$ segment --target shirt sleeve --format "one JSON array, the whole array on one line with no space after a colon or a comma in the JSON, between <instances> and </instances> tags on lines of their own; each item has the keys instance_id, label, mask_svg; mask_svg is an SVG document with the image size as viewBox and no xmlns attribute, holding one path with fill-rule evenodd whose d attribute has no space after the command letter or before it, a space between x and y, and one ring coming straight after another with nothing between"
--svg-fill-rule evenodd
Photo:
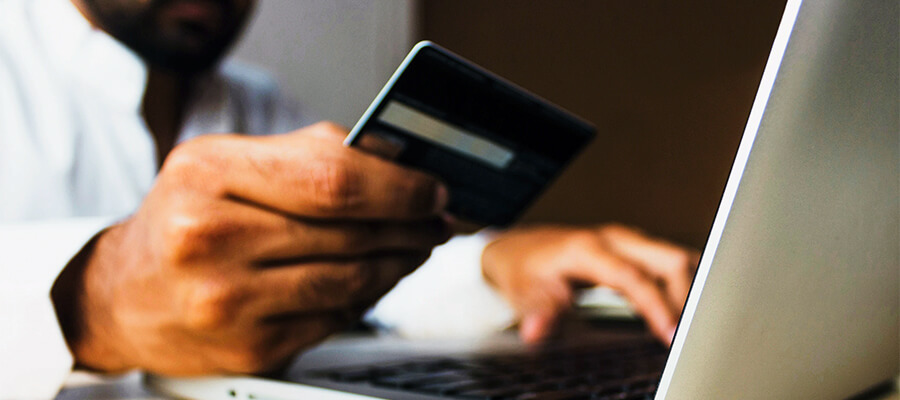
<instances>
[{"instance_id":1,"label":"shirt sleeve","mask_svg":"<svg viewBox=\"0 0 900 400\"><path fill-rule=\"evenodd\" d=\"M511 306L484 279L481 271L481 257L483 250L493 237L491 232L483 231L473 235L458 236L434 250L429 260L413 273L399 282L397 286L378 302L366 316L367 322L381 328L395 332L405 337L419 339L478 337L507 328L515 321L515 315Z\"/></svg>"},{"instance_id":2,"label":"shirt sleeve","mask_svg":"<svg viewBox=\"0 0 900 400\"><path fill-rule=\"evenodd\" d=\"M0 224L0 313L3 326L0 330L0 376L0 399L29 399L54 398L73 367L73 358L65 342L50 295L50 291L59 273L93 236L113 222L113 218L78 218L30 223Z\"/></svg>"}]
</instances>

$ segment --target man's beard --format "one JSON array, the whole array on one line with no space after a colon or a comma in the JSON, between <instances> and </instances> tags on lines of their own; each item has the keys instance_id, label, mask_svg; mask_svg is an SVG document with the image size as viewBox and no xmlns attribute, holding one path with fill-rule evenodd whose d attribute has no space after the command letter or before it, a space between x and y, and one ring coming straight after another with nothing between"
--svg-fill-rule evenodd
<instances>
[{"instance_id":1,"label":"man's beard","mask_svg":"<svg viewBox=\"0 0 900 400\"><path fill-rule=\"evenodd\" d=\"M206 71L213 67L227 51L240 32L245 18L238 15L229 2L216 2L220 7L222 28L215 32L210 32L206 27L186 21L168 21L167 26L162 26L160 10L173 0L153 1L147 8L134 15L111 12L100 4L100 0L84 1L102 29L135 52L151 66L169 72L182 75L195 75Z\"/></svg>"}]
</instances>

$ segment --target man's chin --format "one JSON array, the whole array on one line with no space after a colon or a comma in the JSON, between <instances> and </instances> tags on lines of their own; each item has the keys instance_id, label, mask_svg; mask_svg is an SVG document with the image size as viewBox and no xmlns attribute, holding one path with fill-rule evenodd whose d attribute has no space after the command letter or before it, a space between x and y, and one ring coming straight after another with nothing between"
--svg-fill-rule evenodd
<instances>
[{"instance_id":1,"label":"man's chin","mask_svg":"<svg viewBox=\"0 0 900 400\"><path fill-rule=\"evenodd\" d=\"M190 40L179 38L178 46L166 46L157 44L141 43L124 43L135 52L152 68L179 75L193 75L205 73L215 67L228 48L220 42L212 42L200 38L196 39L197 45L192 44Z\"/></svg>"},{"instance_id":2,"label":"man's chin","mask_svg":"<svg viewBox=\"0 0 900 400\"><path fill-rule=\"evenodd\" d=\"M144 57L149 67L172 74L184 76L192 76L204 74L211 70L217 65L219 58L205 59L196 59L179 57L177 58L162 58L156 59Z\"/></svg>"}]
</instances>

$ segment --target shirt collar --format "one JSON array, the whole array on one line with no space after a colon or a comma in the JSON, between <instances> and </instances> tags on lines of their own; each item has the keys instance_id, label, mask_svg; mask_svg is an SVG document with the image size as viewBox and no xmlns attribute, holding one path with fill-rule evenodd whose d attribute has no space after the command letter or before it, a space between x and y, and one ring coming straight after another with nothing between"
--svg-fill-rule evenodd
<instances>
[{"instance_id":1,"label":"shirt collar","mask_svg":"<svg viewBox=\"0 0 900 400\"><path fill-rule=\"evenodd\" d=\"M43 47L48 53L48 57L61 74L72 81L65 83L81 86L108 101L110 107L123 111L139 113L147 79L147 68L142 59L124 45L105 32L92 26L69 0L34 0L34 24Z\"/></svg>"},{"instance_id":2,"label":"shirt collar","mask_svg":"<svg viewBox=\"0 0 900 400\"><path fill-rule=\"evenodd\" d=\"M105 32L93 26L69 0L34 0L33 18L39 39L53 65L67 81L62 84L75 86L71 88L89 92L113 112L120 112L132 115L141 115L141 107L147 82L148 68L144 61L129 48ZM194 98L189 101L179 140L209 132L228 132L236 129L234 118L221 110L230 110L233 105L218 67L196 82Z\"/></svg>"}]
</instances>

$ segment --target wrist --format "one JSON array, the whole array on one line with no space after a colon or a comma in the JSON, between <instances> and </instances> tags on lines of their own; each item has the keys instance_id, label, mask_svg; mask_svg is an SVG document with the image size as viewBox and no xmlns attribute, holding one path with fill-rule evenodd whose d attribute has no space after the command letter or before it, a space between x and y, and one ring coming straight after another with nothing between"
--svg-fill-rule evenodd
<instances>
[{"instance_id":1,"label":"wrist","mask_svg":"<svg viewBox=\"0 0 900 400\"><path fill-rule=\"evenodd\" d=\"M56 280L51 290L51 297L63 335L77 367L104 372L123 372L129 369L117 350L115 329L109 308L110 302L105 300L108 289L97 282L97 272L103 268L99 265L103 261L102 250L111 248L108 240L113 235L112 228L101 232L91 239L65 267Z\"/></svg>"}]
</instances>

